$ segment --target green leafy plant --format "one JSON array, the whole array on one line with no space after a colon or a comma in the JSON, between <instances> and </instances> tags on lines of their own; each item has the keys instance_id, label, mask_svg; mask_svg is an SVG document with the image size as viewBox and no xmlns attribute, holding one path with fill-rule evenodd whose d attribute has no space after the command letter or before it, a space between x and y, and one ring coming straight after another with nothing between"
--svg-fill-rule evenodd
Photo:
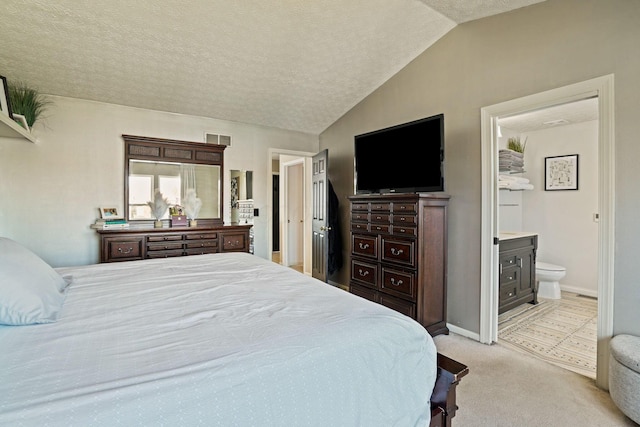
<instances>
[{"instance_id":1,"label":"green leafy plant","mask_svg":"<svg viewBox=\"0 0 640 427\"><path fill-rule=\"evenodd\" d=\"M526 137L524 143L520 143L520 137L510 137L508 140L508 149L521 153L524 153L526 145Z\"/></svg>"},{"instance_id":2,"label":"green leafy plant","mask_svg":"<svg viewBox=\"0 0 640 427\"><path fill-rule=\"evenodd\" d=\"M29 86L22 82L16 83L9 83L8 86L9 97L13 113L25 116L28 126L32 127L50 103L50 101L36 89Z\"/></svg>"}]
</instances>

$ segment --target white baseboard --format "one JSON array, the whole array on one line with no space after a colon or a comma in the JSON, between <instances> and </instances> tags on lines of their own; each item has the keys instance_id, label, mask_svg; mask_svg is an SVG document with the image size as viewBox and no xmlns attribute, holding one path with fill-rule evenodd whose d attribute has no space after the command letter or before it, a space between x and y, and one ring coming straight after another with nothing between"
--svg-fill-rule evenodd
<instances>
[{"instance_id":1,"label":"white baseboard","mask_svg":"<svg viewBox=\"0 0 640 427\"><path fill-rule=\"evenodd\" d=\"M560 287L561 291L564 291L578 294L590 297L597 298L598 294L597 290L586 289L582 288L564 285L561 282Z\"/></svg>"},{"instance_id":2,"label":"white baseboard","mask_svg":"<svg viewBox=\"0 0 640 427\"><path fill-rule=\"evenodd\" d=\"M449 331L457 335L463 336L474 340L479 342L480 341L479 337L479 333L477 333L455 326L456 325L447 324Z\"/></svg>"}]
</instances>

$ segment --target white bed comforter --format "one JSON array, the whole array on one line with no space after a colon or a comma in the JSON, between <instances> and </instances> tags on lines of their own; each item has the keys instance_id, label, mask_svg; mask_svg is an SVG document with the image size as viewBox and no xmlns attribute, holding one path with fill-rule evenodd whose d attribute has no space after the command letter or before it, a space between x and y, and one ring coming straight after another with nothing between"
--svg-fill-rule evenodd
<instances>
[{"instance_id":1,"label":"white bed comforter","mask_svg":"<svg viewBox=\"0 0 640 427\"><path fill-rule=\"evenodd\" d=\"M0 327L0 426L340 426L401 426L428 425L430 418L429 397L436 378L436 350L432 339L418 323L396 312L245 252L96 265L57 269L59 273L73 277L59 321L51 324Z\"/></svg>"}]
</instances>

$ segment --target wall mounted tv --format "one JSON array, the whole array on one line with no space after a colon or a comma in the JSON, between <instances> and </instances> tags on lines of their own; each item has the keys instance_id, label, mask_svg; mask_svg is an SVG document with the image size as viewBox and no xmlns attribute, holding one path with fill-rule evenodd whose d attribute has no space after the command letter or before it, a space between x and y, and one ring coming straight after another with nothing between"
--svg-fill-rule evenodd
<instances>
[{"instance_id":1,"label":"wall mounted tv","mask_svg":"<svg viewBox=\"0 0 640 427\"><path fill-rule=\"evenodd\" d=\"M354 136L355 194L384 193L438 192L444 190L444 114L429 117L379 130Z\"/></svg>"}]
</instances>

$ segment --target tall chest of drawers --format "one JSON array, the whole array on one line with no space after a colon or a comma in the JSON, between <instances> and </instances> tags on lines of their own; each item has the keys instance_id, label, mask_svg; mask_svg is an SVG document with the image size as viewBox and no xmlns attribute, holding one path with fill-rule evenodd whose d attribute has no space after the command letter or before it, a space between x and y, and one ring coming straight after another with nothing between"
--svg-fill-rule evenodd
<instances>
[{"instance_id":1,"label":"tall chest of drawers","mask_svg":"<svg viewBox=\"0 0 640 427\"><path fill-rule=\"evenodd\" d=\"M436 193L423 194L359 195L349 197L351 208L350 232L351 240L351 268L349 288L350 292L393 309L415 319L425 327L432 336L449 333L446 323L446 283L447 219L448 195Z\"/></svg>"}]
</instances>

